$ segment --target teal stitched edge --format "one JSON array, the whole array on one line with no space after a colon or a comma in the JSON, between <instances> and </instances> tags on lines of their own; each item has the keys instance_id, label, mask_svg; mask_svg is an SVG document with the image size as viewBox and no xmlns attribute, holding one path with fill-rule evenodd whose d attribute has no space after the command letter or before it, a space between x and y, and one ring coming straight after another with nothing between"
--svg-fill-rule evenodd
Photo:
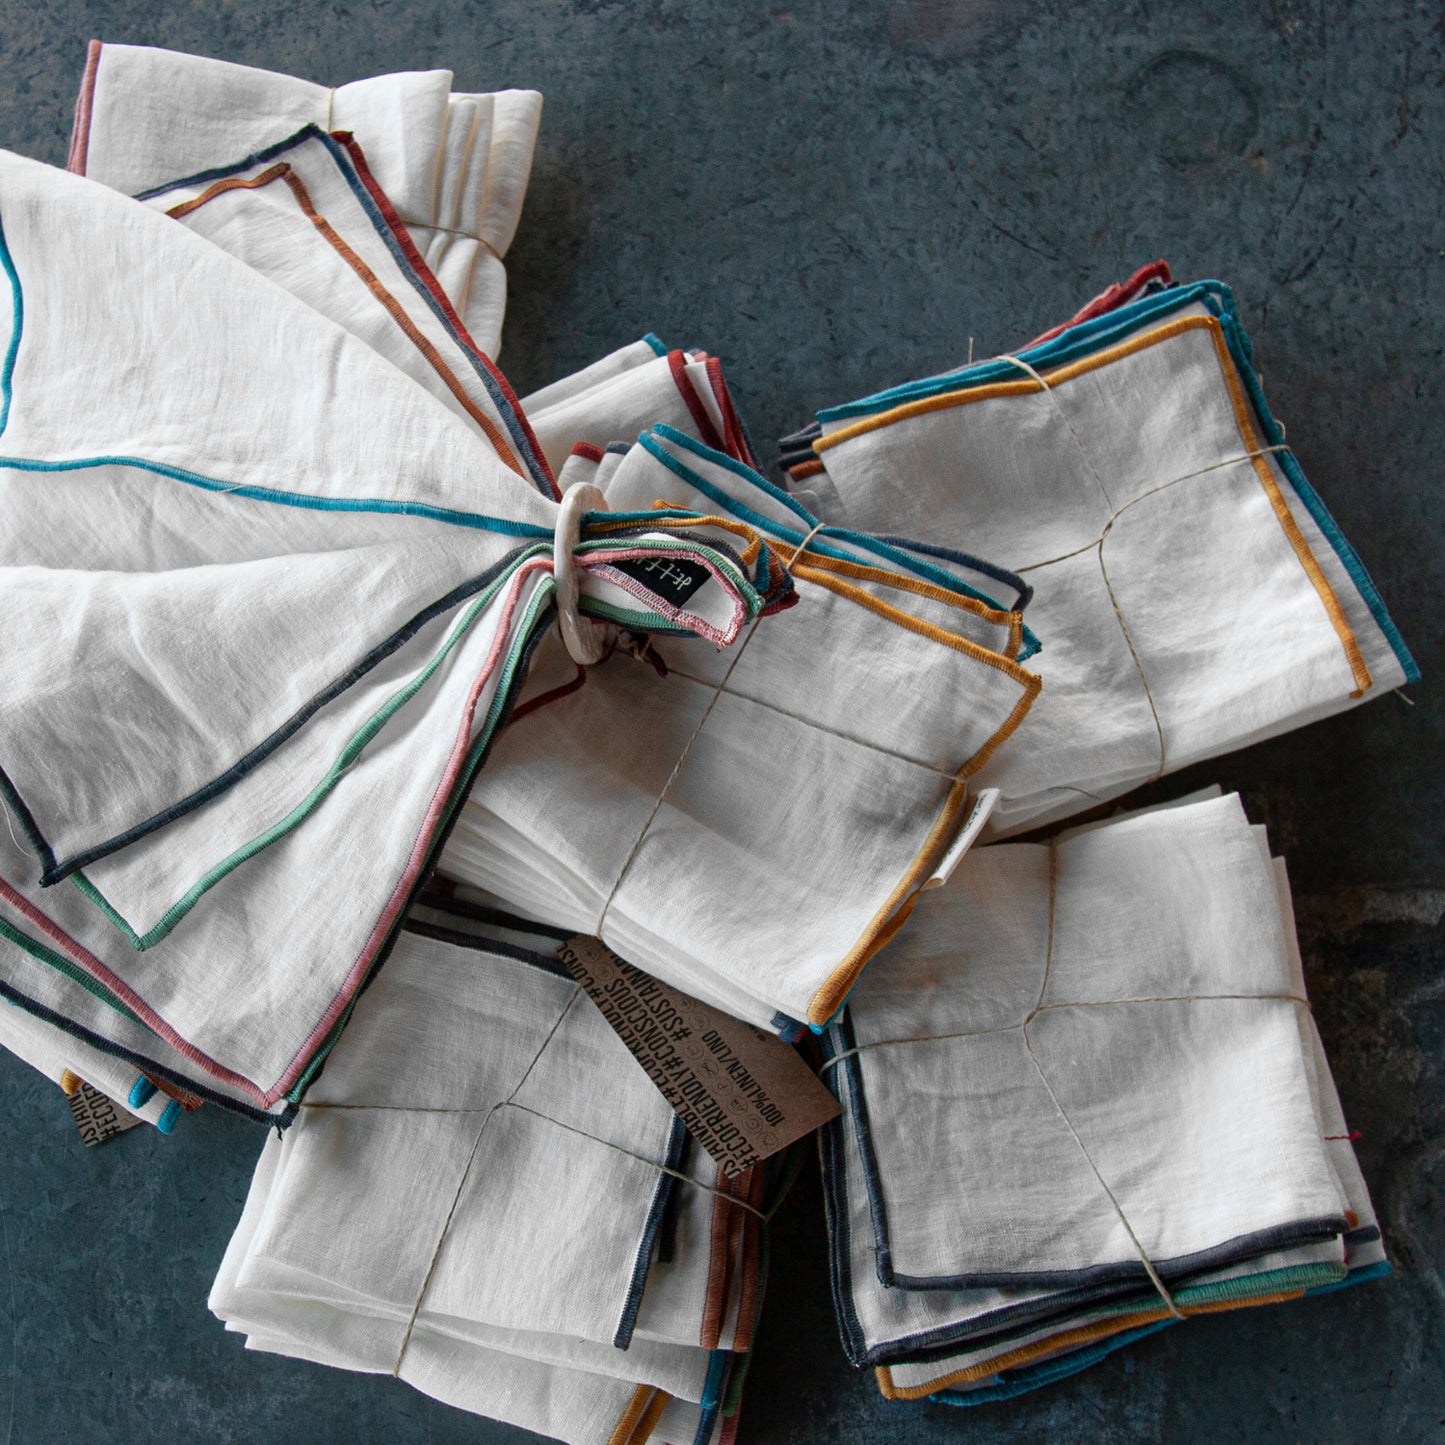
<instances>
[{"instance_id":1,"label":"teal stitched edge","mask_svg":"<svg viewBox=\"0 0 1445 1445\"><path fill-rule=\"evenodd\" d=\"M639 437L639 444L669 471L747 523L797 547L817 525L818 520L789 495L778 490L763 477L722 454L714 452L663 423ZM829 535L837 535L956 595L964 595L1000 611L1010 611L1003 604L941 568L912 557L903 550L851 529L824 525L809 544L810 550L844 561L856 563L857 557L822 540ZM687 449L735 473L783 503L809 525L797 531L763 516L717 488L660 445L658 437ZM1026 625L1022 630L1033 652L1038 651L1038 640Z\"/></svg>"},{"instance_id":2,"label":"teal stitched edge","mask_svg":"<svg viewBox=\"0 0 1445 1445\"><path fill-rule=\"evenodd\" d=\"M0 263L3 267L12 291L12 332L0 374L0 435L8 425L13 390L12 383L24 323L23 293L17 271L4 234L3 221L0 221Z\"/></svg>"},{"instance_id":3,"label":"teal stitched edge","mask_svg":"<svg viewBox=\"0 0 1445 1445\"><path fill-rule=\"evenodd\" d=\"M638 439L647 450L673 472L706 495L717 498L755 526L761 526L797 546L821 521L804 507L797 498L779 488L762 475L725 454L717 452L665 423L660 423ZM912 554L908 550L874 536L841 526L823 525L809 548L841 560L857 563L857 557L818 540L831 535L840 538L954 594L966 596L1002 612L1014 610L945 569ZM805 530L794 532L781 523L772 522L714 487L685 465L661 451L648 436L659 437L729 471L789 509L808 525ZM1025 623L1022 641L1031 655L1040 650L1041 644Z\"/></svg>"},{"instance_id":4,"label":"teal stitched edge","mask_svg":"<svg viewBox=\"0 0 1445 1445\"><path fill-rule=\"evenodd\" d=\"M1094 320L1069 328L1051 341L1018 354L1036 368L1067 364L1140 329L1143 325L1198 301L1220 321L1228 348L1270 446L1284 445L1284 435L1269 408L1253 364L1253 346L1241 322L1231 289L1220 281L1204 280L1148 296ZM1408 684L1420 681L1421 673L1367 569L1301 468L1291 449L1275 454L1292 488L1335 552L1403 669ZM1018 368L1009 362L990 361L912 382L816 413L819 422L844 421L869 415L912 401L1019 377Z\"/></svg>"},{"instance_id":5,"label":"teal stitched edge","mask_svg":"<svg viewBox=\"0 0 1445 1445\"><path fill-rule=\"evenodd\" d=\"M548 550L541 545L519 553L512 569L502 574L469 604L436 654L408 683L396 690L351 738L326 773L289 813L269 828L208 869L144 934L138 932L104 895L83 869L69 875L82 894L95 904L137 950L144 951L164 939L206 893L233 870L292 831L311 814L397 711L415 696L521 566ZM738 594L746 618L756 614L761 598L729 558L697 542L683 546L671 539L630 538L626 549L672 554L682 550L708 557ZM640 610L629 615L629 625L665 631L669 623L660 615ZM578 545L582 555L619 550L616 541L598 540ZM587 599L580 610L610 615L609 606ZM545 578L538 590L550 596L551 580Z\"/></svg>"},{"instance_id":6,"label":"teal stitched edge","mask_svg":"<svg viewBox=\"0 0 1445 1445\"><path fill-rule=\"evenodd\" d=\"M71 960L52 950L0 918L0 935L37 961L47 964L124 1017L151 1033L150 1028L109 990Z\"/></svg>"},{"instance_id":7,"label":"teal stitched edge","mask_svg":"<svg viewBox=\"0 0 1445 1445\"><path fill-rule=\"evenodd\" d=\"M515 570L503 574L468 606L437 653L409 682L393 693L346 744L330 768L305 797L284 817L209 869L145 934L138 934L126 919L116 910L81 869L70 875L75 886L110 919L137 950L146 950L166 937L202 896L237 867L295 829L317 807L395 713L421 689L501 589L515 574ZM544 577L537 591L546 591L553 584Z\"/></svg>"},{"instance_id":8,"label":"teal stitched edge","mask_svg":"<svg viewBox=\"0 0 1445 1445\"><path fill-rule=\"evenodd\" d=\"M519 662L528 652L537 623L534 610L530 607L524 618L525 625L517 630L515 643L502 672L500 681L482 728L471 746L435 835L444 837L452 818L465 799L480 761L489 745ZM339 1016L301 1075L284 1097L292 1105L298 1104L345 1028L363 991L359 989ZM405 918L405 910L400 910L391 930L393 937Z\"/></svg>"}]
</instances>

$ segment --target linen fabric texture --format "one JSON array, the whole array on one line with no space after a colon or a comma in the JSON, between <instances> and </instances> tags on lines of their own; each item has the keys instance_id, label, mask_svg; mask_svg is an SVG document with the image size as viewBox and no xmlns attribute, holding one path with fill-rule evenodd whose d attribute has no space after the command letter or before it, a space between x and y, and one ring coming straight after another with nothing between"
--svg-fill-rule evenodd
<instances>
[{"instance_id":1,"label":"linen fabric texture","mask_svg":"<svg viewBox=\"0 0 1445 1445\"><path fill-rule=\"evenodd\" d=\"M331 88L285 75L164 49L91 42L68 163L69 169L134 196L262 150L307 125L354 133L419 251L457 309L480 349L494 358L499 350L506 299L505 254L514 238L529 178L543 100L537 92L452 93L452 73L439 70L381 76Z\"/></svg>"},{"instance_id":2,"label":"linen fabric texture","mask_svg":"<svg viewBox=\"0 0 1445 1445\"><path fill-rule=\"evenodd\" d=\"M1033 705L1039 680L1024 664L1037 644L1023 624L1024 584L974 558L828 526L733 453L704 442L705 422L743 450L724 383L706 358L636 346L606 359L588 376L547 389L532 419L563 484L591 480L623 515L680 507L758 530L790 572L799 606L764 618L731 654L668 640L638 656L621 650L587 672L586 683L507 733L462 810L438 865L443 873L533 917L598 936L637 966L739 1017L786 1033L827 1023L878 947L898 928L959 835L969 812L969 783ZM575 672L559 645L540 648L531 685L557 692ZM633 418L670 407L675 417L627 441Z\"/></svg>"},{"instance_id":3,"label":"linen fabric texture","mask_svg":"<svg viewBox=\"0 0 1445 1445\"><path fill-rule=\"evenodd\" d=\"M284 1112L298 1095L387 946L456 803L511 706L552 611L555 492L509 393L437 299L435 278L401 245L382 207L361 207L362 176L340 144L313 133L311 178L400 295L413 336L313 225L313 256L373 300L408 346L430 325L442 370L471 371L449 408L379 351L173 219L91 182L9 156L0 161L5 270L12 300L4 373L5 590L10 614L3 768L15 829L1 839L5 994L197 1092L261 1112ZM675 510L667 516L609 517L605 537L586 519L575 552L584 609L664 633L697 630L724 646L792 586L747 528L717 528ZM693 612L648 588L641 563L682 559L711 585ZM352 905L333 916L312 909L316 878L341 878ZM480 425L487 406L507 427Z\"/></svg>"},{"instance_id":4,"label":"linen fabric texture","mask_svg":"<svg viewBox=\"0 0 1445 1445\"><path fill-rule=\"evenodd\" d=\"M750 1342L760 1299L764 1167L729 1182L701 1150L685 1147L681 1123L592 1002L555 960L553 940L527 934L525 923L481 924L466 906L431 897L420 906L284 1136L267 1139L244 1211L211 1293L211 1309L255 1348L397 1377L454 1405L574 1442L715 1441L730 1433L729 1379Z\"/></svg>"},{"instance_id":5,"label":"linen fabric texture","mask_svg":"<svg viewBox=\"0 0 1445 1445\"><path fill-rule=\"evenodd\" d=\"M1079 320L1020 351L820 412L816 424L783 444L795 487L831 522L979 549L1018 572L1035 591L1029 618L1047 644L1036 666L1045 683L1038 706L978 778L1003 792L989 834L1001 837L1067 817L1168 772L1340 711L1418 678L1418 671L1362 564L1302 472L1265 400L1232 297L1218 281L1101 296Z\"/></svg>"},{"instance_id":6,"label":"linen fabric texture","mask_svg":"<svg viewBox=\"0 0 1445 1445\"><path fill-rule=\"evenodd\" d=\"M949 884L927 896L825 1035L826 1075L846 1110L823 1134L834 1293L845 1347L854 1363L876 1366L885 1395L911 1397L950 1391L975 1404L1023 1383L1059 1378L1063 1361L1127 1334L1209 1310L1277 1301L1380 1270L1380 1235L1308 1005L1284 869L1233 796L1207 798L1065 833L1049 843L996 845L968 853Z\"/></svg>"}]
</instances>

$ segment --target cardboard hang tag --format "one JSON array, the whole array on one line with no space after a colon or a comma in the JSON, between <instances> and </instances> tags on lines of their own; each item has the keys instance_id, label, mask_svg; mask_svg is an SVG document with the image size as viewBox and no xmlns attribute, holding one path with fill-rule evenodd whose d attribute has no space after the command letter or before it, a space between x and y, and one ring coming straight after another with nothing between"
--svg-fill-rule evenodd
<instances>
[{"instance_id":1,"label":"cardboard hang tag","mask_svg":"<svg viewBox=\"0 0 1445 1445\"><path fill-rule=\"evenodd\" d=\"M728 1177L734 1177L842 1113L839 1103L793 1048L780 1039L662 983L617 956L595 937L577 936L558 946L558 954L697 1140Z\"/></svg>"},{"instance_id":2,"label":"cardboard hang tag","mask_svg":"<svg viewBox=\"0 0 1445 1445\"><path fill-rule=\"evenodd\" d=\"M67 1094L67 1100L74 1122L86 1147L94 1147L140 1124L142 1120L88 1084L77 1080L77 1087Z\"/></svg>"}]
</instances>

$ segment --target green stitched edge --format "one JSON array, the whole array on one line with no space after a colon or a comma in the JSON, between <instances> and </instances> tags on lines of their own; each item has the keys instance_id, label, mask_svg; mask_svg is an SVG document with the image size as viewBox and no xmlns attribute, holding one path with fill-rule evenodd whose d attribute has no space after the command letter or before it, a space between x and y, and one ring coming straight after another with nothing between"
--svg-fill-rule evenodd
<instances>
[{"instance_id":1,"label":"green stitched edge","mask_svg":"<svg viewBox=\"0 0 1445 1445\"><path fill-rule=\"evenodd\" d=\"M466 791L466 784L474 770L477 757L486 746L495 730L502 706L521 657L527 650L538 615L549 598L539 590L524 613L522 626L516 630L516 640L502 669L499 684L482 727L479 731L458 774L457 785L440 822L438 832L444 830ZM349 1021L363 990L358 990L317 1049L307 1068L284 1097L291 1103L299 1102ZM399 914L394 927L399 927L405 915Z\"/></svg>"},{"instance_id":2,"label":"green stitched edge","mask_svg":"<svg viewBox=\"0 0 1445 1445\"><path fill-rule=\"evenodd\" d=\"M138 934L81 869L72 874L72 881L89 900L101 909L137 950L145 950L164 938L207 891L238 866L296 828L314 810L395 713L421 689L501 589L516 574L514 570L504 574L469 605L438 652L411 681L390 696L347 743L325 775L287 815L208 870L145 934ZM544 577L540 591L550 585Z\"/></svg>"},{"instance_id":3,"label":"green stitched edge","mask_svg":"<svg viewBox=\"0 0 1445 1445\"><path fill-rule=\"evenodd\" d=\"M0 918L0 936L8 940L37 961L47 964L77 984L121 1015L150 1032L149 1026L140 1019L113 994L72 961L50 949Z\"/></svg>"}]
</instances>

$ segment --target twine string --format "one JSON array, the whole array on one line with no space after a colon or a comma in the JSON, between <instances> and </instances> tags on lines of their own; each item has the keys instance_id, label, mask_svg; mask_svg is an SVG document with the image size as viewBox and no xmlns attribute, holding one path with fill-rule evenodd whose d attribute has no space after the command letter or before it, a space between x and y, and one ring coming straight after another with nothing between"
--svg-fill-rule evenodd
<instances>
[{"instance_id":1,"label":"twine string","mask_svg":"<svg viewBox=\"0 0 1445 1445\"><path fill-rule=\"evenodd\" d=\"M520 1091L575 1003L585 992L579 983L557 1016L547 1034L507 1099L487 1109L482 1120L429 1262L405 1329L396 1360L391 1373L397 1377L454 1216L468 1180L483 1136L489 1123L503 1103L511 1102Z\"/></svg>"},{"instance_id":2,"label":"twine string","mask_svg":"<svg viewBox=\"0 0 1445 1445\"><path fill-rule=\"evenodd\" d=\"M1045 1002L1052 974L1058 875L1058 840L1050 840L1049 917L1043 976L1037 1000L1021 1022L982 1029L884 1039L860 1043L833 1055L818 1069L821 1076L845 1060L871 1050L920 1043L928 1043L1019 1031L1032 1065L1079 1150L1103 1190L1139 1256L1151 1284L1171 1314L1179 1320L1185 1317L1168 1289L1120 1203L1074 1125L1035 1052L1029 1034L1029 1024L1046 1012L1065 1009L1159 1003L1229 1001L1287 1002L1310 1009L1308 998L1294 993L1161 995L1088 1001Z\"/></svg>"},{"instance_id":3,"label":"twine string","mask_svg":"<svg viewBox=\"0 0 1445 1445\"><path fill-rule=\"evenodd\" d=\"M1158 710L1140 657L1116 595L1103 558L1102 543L1120 509L1115 508L1105 483L1056 393L1043 376L1028 363L1013 355L1003 354L998 359L1007 362L1030 376L1048 397L1067 428L1081 457L1088 468L1112 514L1097 544L1100 570L1112 607L1129 651L1150 709L1158 742L1159 760L1157 769L1148 781L1155 781L1167 772L1167 743Z\"/></svg>"},{"instance_id":4,"label":"twine string","mask_svg":"<svg viewBox=\"0 0 1445 1445\"><path fill-rule=\"evenodd\" d=\"M391 1374L397 1378L460 1202L464 1193L483 1138L493 1117L504 1108L511 1108L640 1162L657 1172L710 1195L758 1219L762 1225L767 1225L786 1199L784 1190L768 1209L761 1209L717 1186L707 1184L693 1176L517 1102L517 1097L578 999L584 995L584 988L577 984L509 1096L483 1109L421 1109L399 1106L302 1103L300 1108L307 1111L349 1110L395 1111L409 1113L483 1114L460 1179L412 1307Z\"/></svg>"},{"instance_id":5,"label":"twine string","mask_svg":"<svg viewBox=\"0 0 1445 1445\"><path fill-rule=\"evenodd\" d=\"M730 662L672 768L627 855L605 900L592 933L599 939L603 938L603 925L613 903L654 822L714 708L724 694L729 681L757 630L762 618L755 618L744 639L735 646ZM782 565L789 573L818 534L828 525L820 520L803 538Z\"/></svg>"}]
</instances>

